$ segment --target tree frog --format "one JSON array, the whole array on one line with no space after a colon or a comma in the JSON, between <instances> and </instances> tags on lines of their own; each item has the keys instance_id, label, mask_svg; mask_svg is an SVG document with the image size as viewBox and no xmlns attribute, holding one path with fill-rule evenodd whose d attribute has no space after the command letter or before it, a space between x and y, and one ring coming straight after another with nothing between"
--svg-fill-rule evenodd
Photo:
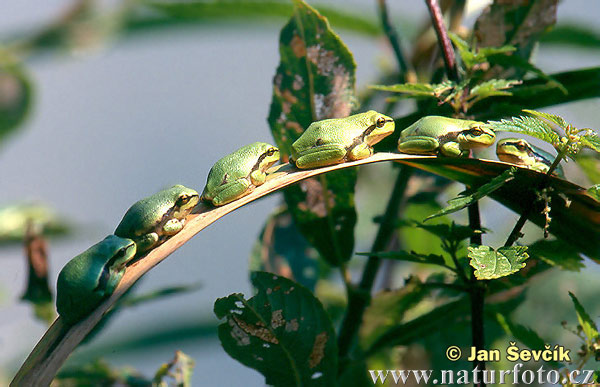
<instances>
[{"instance_id":1,"label":"tree frog","mask_svg":"<svg viewBox=\"0 0 600 387\"><path fill-rule=\"evenodd\" d=\"M544 173L548 171L555 157L549 153L529 144L525 139L509 138L505 138L497 142L496 153L499 160L525 167ZM561 166L559 165L554 171L559 177L564 177L564 173Z\"/></svg>"},{"instance_id":2,"label":"tree frog","mask_svg":"<svg viewBox=\"0 0 600 387\"><path fill-rule=\"evenodd\" d=\"M292 144L291 161L300 169L314 168L367 158L373 154L373 146L394 131L395 124L393 119L375 111L370 111L349 116L345 118L329 119L313 122L299 138Z\"/></svg>"},{"instance_id":3,"label":"tree frog","mask_svg":"<svg viewBox=\"0 0 600 387\"><path fill-rule=\"evenodd\" d=\"M137 246L138 255L145 252L164 242L168 237L176 234L183 228L186 218L199 201L199 194L194 190L181 185L174 185L173 187L163 190L153 195L138 201L130 207L117 227L114 234L121 237L133 239Z\"/></svg>"},{"instance_id":4,"label":"tree frog","mask_svg":"<svg viewBox=\"0 0 600 387\"><path fill-rule=\"evenodd\" d=\"M226 156L217 161L209 172L206 184L201 196L203 200L212 202L213 205L220 206L229 203L250 193L254 187L260 186L265 182L266 176L266 170L279 160L280 153L278 148L267 143L261 142L256 142L245 146Z\"/></svg>"},{"instance_id":5,"label":"tree frog","mask_svg":"<svg viewBox=\"0 0 600 387\"><path fill-rule=\"evenodd\" d=\"M57 311L68 325L76 322L88 314L104 299L112 294L120 281L125 271L125 266L136 255L136 246L133 240L110 235L103 240L72 259L65 265L59 274L57 282L57 294L56 301Z\"/></svg>"},{"instance_id":6,"label":"tree frog","mask_svg":"<svg viewBox=\"0 0 600 387\"><path fill-rule=\"evenodd\" d=\"M425 155L434 155L441 154L445 156L458 157L468 155L470 149L490 146L495 140L495 135L494 131L482 122L450 118L439 116L427 116L420 119L407 128L402 131L400 137L398 144L398 150L403 153Z\"/></svg>"}]
</instances>

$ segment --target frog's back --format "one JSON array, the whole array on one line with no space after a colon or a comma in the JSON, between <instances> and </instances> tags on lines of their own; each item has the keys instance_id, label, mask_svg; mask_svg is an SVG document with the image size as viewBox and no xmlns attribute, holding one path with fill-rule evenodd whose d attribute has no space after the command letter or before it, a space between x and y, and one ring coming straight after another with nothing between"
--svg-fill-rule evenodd
<instances>
[{"instance_id":1,"label":"frog's back","mask_svg":"<svg viewBox=\"0 0 600 387\"><path fill-rule=\"evenodd\" d=\"M265 143L255 142L239 149L234 152L223 157L216 162L209 172L206 185L205 192L217 187L226 182L230 182L242 178L248 177L258 160L257 154L261 152L262 148L266 149L269 145Z\"/></svg>"},{"instance_id":2,"label":"frog's back","mask_svg":"<svg viewBox=\"0 0 600 387\"><path fill-rule=\"evenodd\" d=\"M296 140L292 146L296 151L305 150L316 145L323 144L343 144L356 137L360 136L369 125L365 120L362 114L352 116L341 119L330 119L314 122L308 127L301 137Z\"/></svg>"},{"instance_id":3,"label":"frog's back","mask_svg":"<svg viewBox=\"0 0 600 387\"><path fill-rule=\"evenodd\" d=\"M156 219L156 214L166 214L172 206L176 195L172 189L167 189L149 197L140 200L130 207L115 231L115 235L122 237L131 237L144 235L158 223L161 219Z\"/></svg>"},{"instance_id":4,"label":"frog's back","mask_svg":"<svg viewBox=\"0 0 600 387\"><path fill-rule=\"evenodd\" d=\"M405 138L411 136L420 136L437 137L443 134L447 136L465 129L469 125L475 123L475 121L467 120L460 120L442 116L425 116L415 122L401 132L401 138Z\"/></svg>"}]
</instances>

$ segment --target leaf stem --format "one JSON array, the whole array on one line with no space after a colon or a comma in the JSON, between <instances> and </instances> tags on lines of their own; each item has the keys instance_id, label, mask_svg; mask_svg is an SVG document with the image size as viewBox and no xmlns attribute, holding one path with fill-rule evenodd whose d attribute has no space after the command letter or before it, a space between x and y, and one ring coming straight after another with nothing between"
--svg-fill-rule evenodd
<instances>
[{"instance_id":1,"label":"leaf stem","mask_svg":"<svg viewBox=\"0 0 600 387\"><path fill-rule=\"evenodd\" d=\"M427 6L432 20L432 24L437 36L440 47L442 51L447 74L450 79L455 81L459 81L459 76L456 61L455 54L444 23L443 16L439 4L437 0L425 0Z\"/></svg>"},{"instance_id":2,"label":"leaf stem","mask_svg":"<svg viewBox=\"0 0 600 387\"><path fill-rule=\"evenodd\" d=\"M338 344L340 359L343 361L348 355L353 345L366 308L370 302L372 289L375 281L376 275L381 264L381 258L375 255L371 255L368 260L363 271L360 283L357 290L348 292L348 304L338 337ZM407 185L413 170L411 167L402 165L387 205L385 213L372 246L371 251L383 251L387 246L395 228L394 225ZM342 372L343 365L339 368Z\"/></svg>"},{"instance_id":3,"label":"leaf stem","mask_svg":"<svg viewBox=\"0 0 600 387\"><path fill-rule=\"evenodd\" d=\"M393 51L398 63L400 82L406 82L406 74L408 70L408 66L401 48L400 40L396 29L392 25L389 16L386 0L377 0L379 14L384 31Z\"/></svg>"},{"instance_id":4,"label":"leaf stem","mask_svg":"<svg viewBox=\"0 0 600 387\"><path fill-rule=\"evenodd\" d=\"M472 345L477 351L484 349L485 343L484 318L485 287L480 285L474 273L474 268L471 267L470 285L471 317L471 323ZM470 239L472 245L482 245L481 222L478 200L468 207L468 213L469 225L474 232ZM473 368L482 371L486 369L485 361L473 360ZM485 386L485 382L481 381L475 385L479 387Z\"/></svg>"}]
</instances>

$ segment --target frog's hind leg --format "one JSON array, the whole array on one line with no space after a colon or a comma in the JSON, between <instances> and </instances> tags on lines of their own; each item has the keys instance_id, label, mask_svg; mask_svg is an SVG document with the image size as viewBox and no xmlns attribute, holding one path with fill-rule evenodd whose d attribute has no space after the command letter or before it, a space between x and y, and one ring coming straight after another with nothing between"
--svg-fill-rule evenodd
<instances>
[{"instance_id":1,"label":"frog's hind leg","mask_svg":"<svg viewBox=\"0 0 600 387\"><path fill-rule=\"evenodd\" d=\"M216 206L220 206L226 204L235 200L249 193L250 183L248 179L240 179L230 183L226 185L228 186L222 190L212 199L212 203Z\"/></svg>"},{"instance_id":2,"label":"frog's hind leg","mask_svg":"<svg viewBox=\"0 0 600 387\"><path fill-rule=\"evenodd\" d=\"M295 162L296 166L301 169L306 169L337 164L342 163L344 160L347 152L346 148L335 145L323 145L318 147L312 148L310 153L300 157Z\"/></svg>"},{"instance_id":3,"label":"frog's hind leg","mask_svg":"<svg viewBox=\"0 0 600 387\"><path fill-rule=\"evenodd\" d=\"M467 150L462 150L460 149L460 145L456 142L450 142L443 144L440 148L440 153L444 155L444 156L455 157L460 157L468 155L469 151Z\"/></svg>"},{"instance_id":4,"label":"frog's hind leg","mask_svg":"<svg viewBox=\"0 0 600 387\"><path fill-rule=\"evenodd\" d=\"M438 149L440 145L438 140L434 138L425 136L411 136L411 137L402 141L398 145L398 150L402 153L424 155L433 155L437 154Z\"/></svg>"},{"instance_id":5,"label":"frog's hind leg","mask_svg":"<svg viewBox=\"0 0 600 387\"><path fill-rule=\"evenodd\" d=\"M373 154L373 150L372 147L365 143L363 143L354 147L348 151L348 157L347 155L348 160L359 160L364 159L371 156Z\"/></svg>"}]
</instances>

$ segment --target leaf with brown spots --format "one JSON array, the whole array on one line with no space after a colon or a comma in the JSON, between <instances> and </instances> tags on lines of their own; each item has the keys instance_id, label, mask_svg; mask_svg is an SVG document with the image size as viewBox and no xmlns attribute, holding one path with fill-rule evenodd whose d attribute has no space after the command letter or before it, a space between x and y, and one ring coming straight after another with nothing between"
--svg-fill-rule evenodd
<instances>
[{"instance_id":1,"label":"leaf with brown spots","mask_svg":"<svg viewBox=\"0 0 600 387\"><path fill-rule=\"evenodd\" d=\"M517 50L514 54L528 61L535 46L542 34L556 23L557 9L558 0L496 0L485 9L479 17L475 25L474 34L479 47L499 47L507 45L515 46ZM506 74L502 73L501 77L515 76L514 73Z\"/></svg>"},{"instance_id":2,"label":"leaf with brown spots","mask_svg":"<svg viewBox=\"0 0 600 387\"><path fill-rule=\"evenodd\" d=\"M252 272L251 281L258 293L247 301L242 294L235 294L219 299L215 302L214 311L217 317L227 319L219 327L219 337L223 347L229 355L245 365L255 369L265 375L265 384L280 386L328 386L336 384L337 370L337 345L332 323L320 302L308 289L286 278L265 272Z\"/></svg>"},{"instance_id":3,"label":"leaf with brown spots","mask_svg":"<svg viewBox=\"0 0 600 387\"><path fill-rule=\"evenodd\" d=\"M283 161L287 161L291 151L291 145L312 122L324 119L345 117L351 113L355 103L355 64L352 54L336 34L332 31L326 18L302 1L296 0L292 18L282 30L280 37L280 63L273 81L273 97L268 120ZM354 201L355 170L346 170L306 181L302 186L293 186L284 192L286 202L301 232L306 238L330 264L338 265L350 259L354 245L354 228L356 221Z\"/></svg>"}]
</instances>

